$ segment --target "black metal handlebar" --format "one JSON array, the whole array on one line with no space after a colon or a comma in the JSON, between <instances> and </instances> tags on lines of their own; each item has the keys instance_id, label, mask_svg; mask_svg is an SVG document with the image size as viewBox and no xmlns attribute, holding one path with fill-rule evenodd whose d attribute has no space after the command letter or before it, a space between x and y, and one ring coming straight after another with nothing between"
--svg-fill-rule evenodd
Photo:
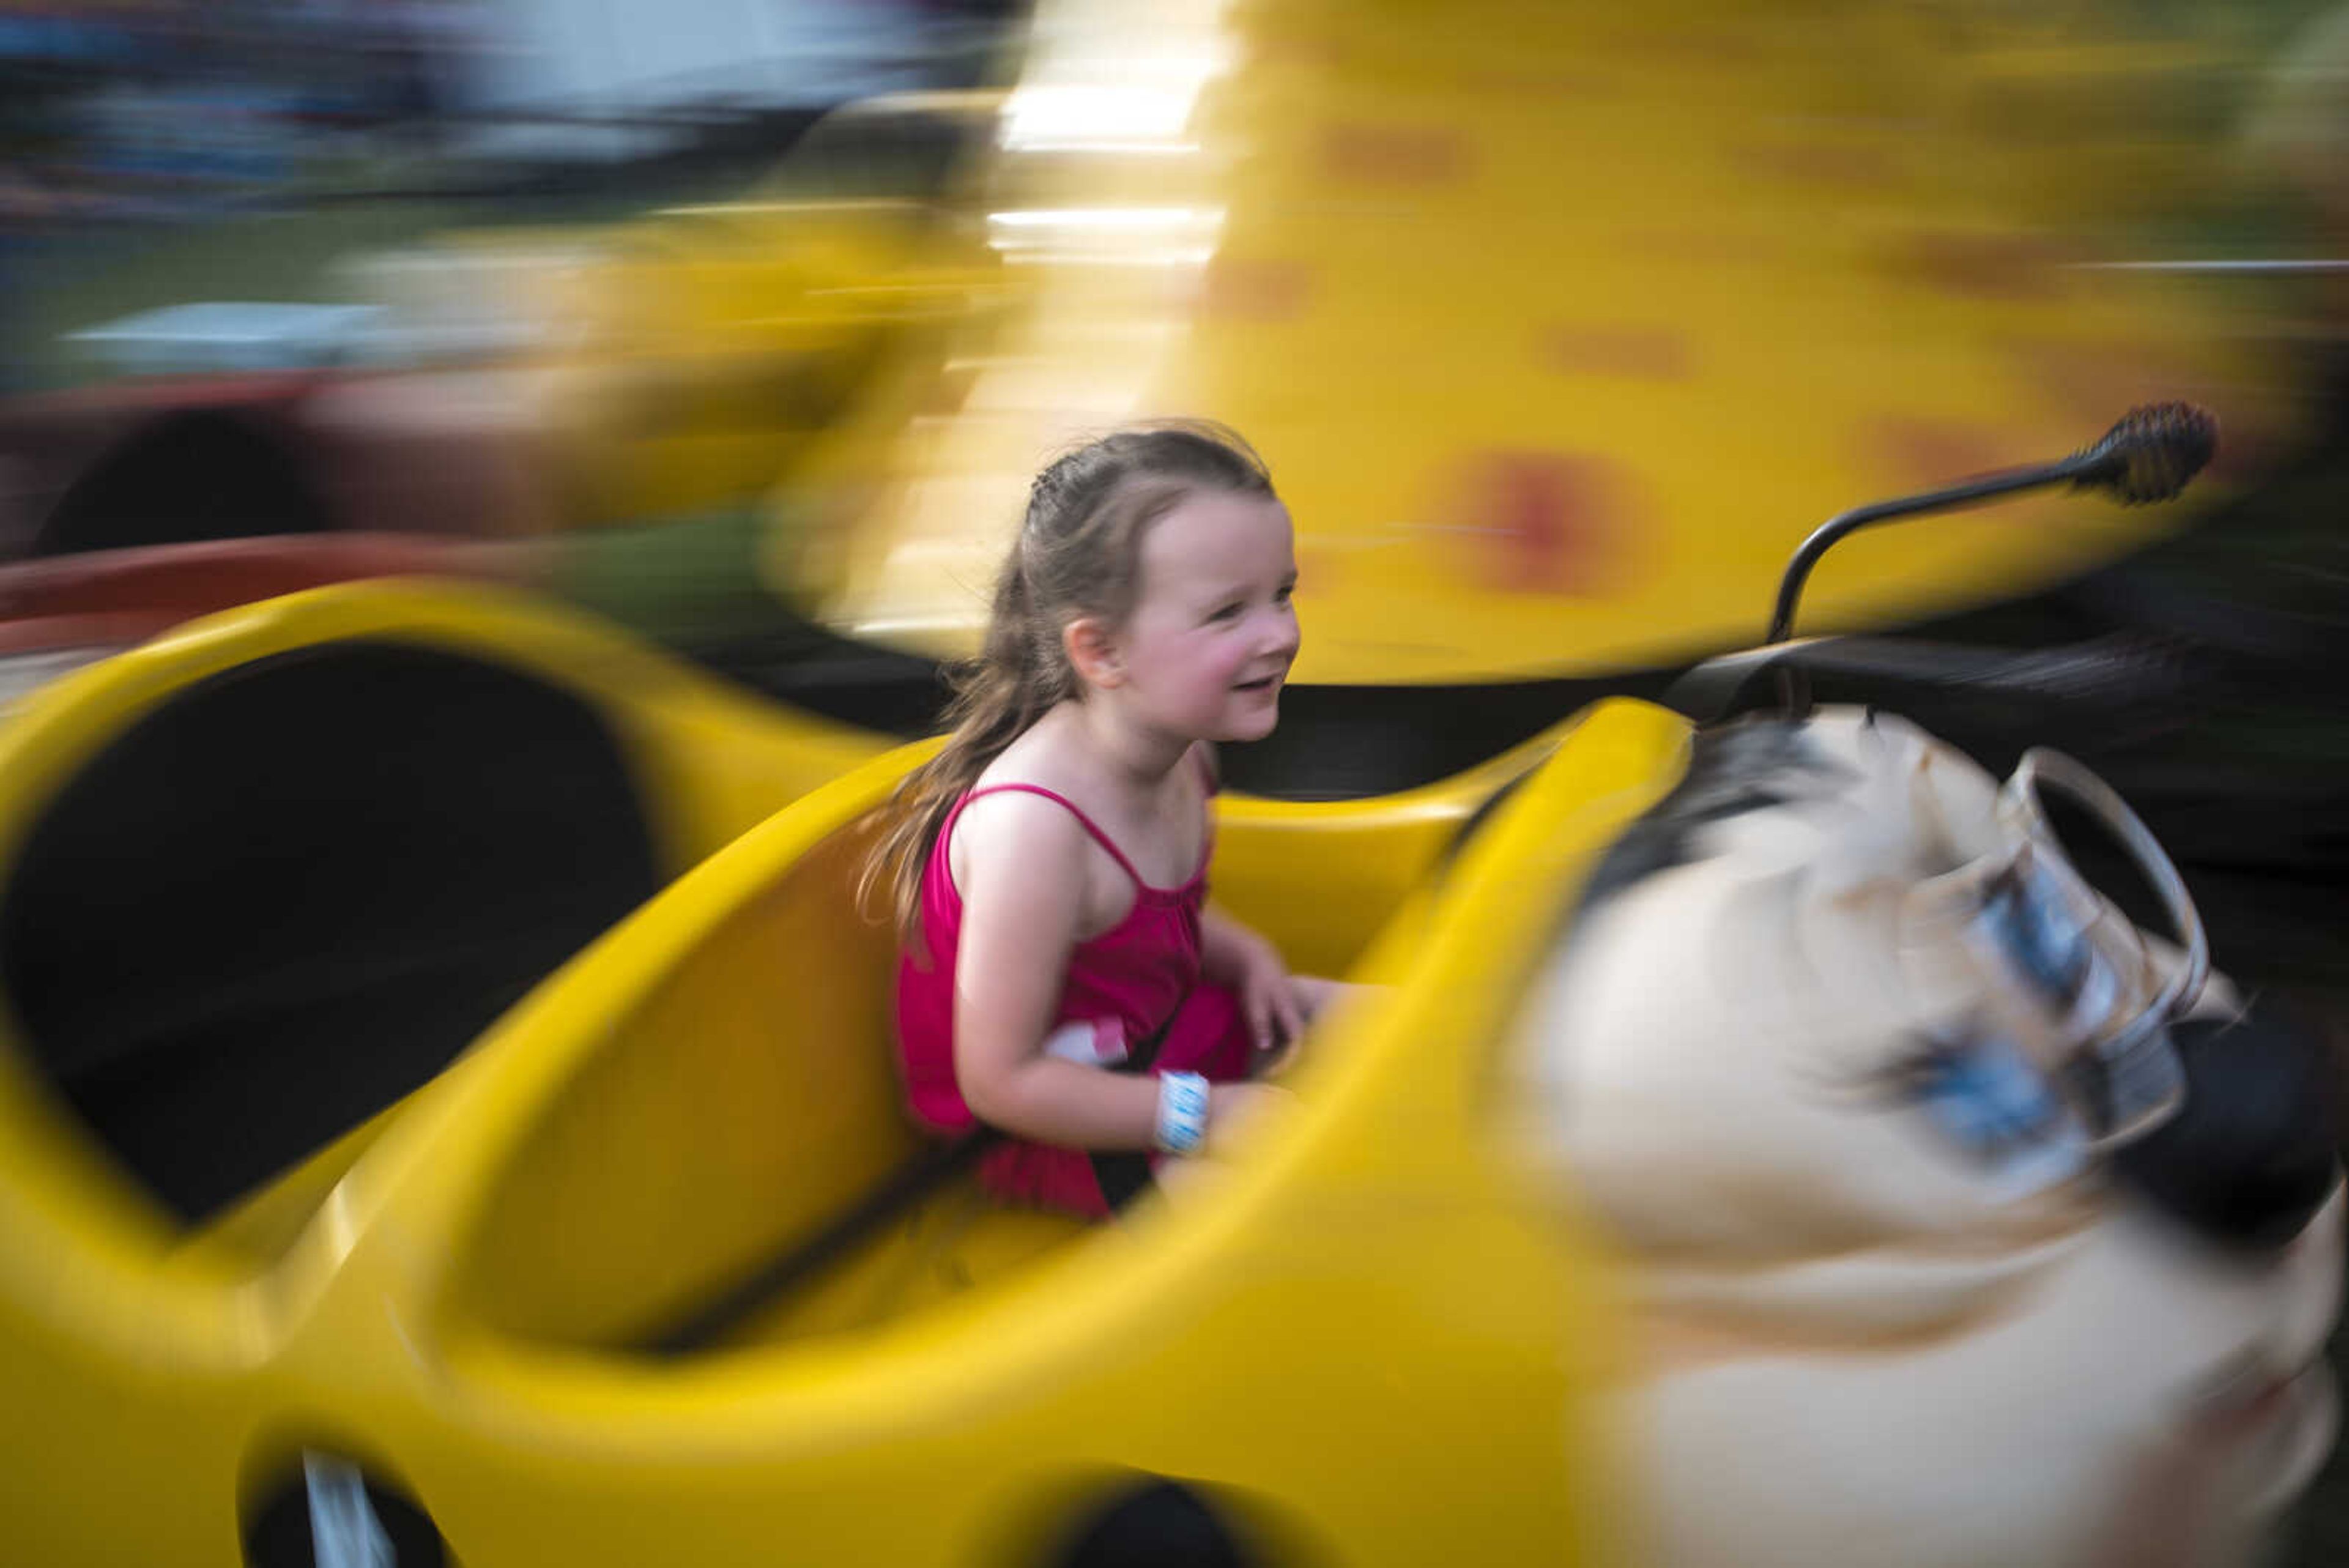
<instances>
[{"instance_id":1,"label":"black metal handlebar","mask_svg":"<svg viewBox=\"0 0 2349 1568\"><path fill-rule=\"evenodd\" d=\"M1923 493L1871 504L1845 512L1817 528L1802 542L1783 572L1764 647L1784 644L1792 634L1801 594L1814 567L1831 547L1859 529L1884 522L1969 505L2024 491L2063 483L2106 490L2128 505L2172 499L2209 462L2217 448L2217 421L2206 411L2188 403L2173 402L2134 408L2095 444L2058 462L1990 474ZM1807 693L1796 662L1789 661L1780 668L1781 695L1790 712L1799 714L1807 705Z\"/></svg>"}]
</instances>

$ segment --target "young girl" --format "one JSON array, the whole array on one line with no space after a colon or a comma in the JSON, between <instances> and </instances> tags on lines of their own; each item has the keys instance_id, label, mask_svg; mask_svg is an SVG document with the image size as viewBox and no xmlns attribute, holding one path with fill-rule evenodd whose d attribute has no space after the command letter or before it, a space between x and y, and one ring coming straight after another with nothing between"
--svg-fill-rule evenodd
<instances>
[{"instance_id":1,"label":"young girl","mask_svg":"<svg viewBox=\"0 0 2349 1568\"><path fill-rule=\"evenodd\" d=\"M981 1165L981 1179L999 1195L1093 1216L1110 1214L1148 1179L1139 1151L1194 1153L1269 1091L1247 1081L1254 1065L1295 1035L1330 993L1330 983L1292 977L1268 940L1206 905L1216 742L1256 740L1274 729L1282 682L1299 648L1290 523L1259 460L1235 436L1216 427L1175 424L1113 433L1057 460L1035 480L1019 536L1000 573L983 653L960 690L946 749L900 786L868 876L892 886L904 946L896 995L908 1100L916 1117L940 1132L989 1126L1009 1136Z\"/></svg>"}]
</instances>

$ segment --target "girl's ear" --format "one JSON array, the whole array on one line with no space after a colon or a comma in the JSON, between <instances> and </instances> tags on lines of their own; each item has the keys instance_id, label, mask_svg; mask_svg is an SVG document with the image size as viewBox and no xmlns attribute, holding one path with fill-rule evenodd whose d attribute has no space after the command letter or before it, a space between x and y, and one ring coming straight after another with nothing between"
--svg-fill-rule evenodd
<instances>
[{"instance_id":1,"label":"girl's ear","mask_svg":"<svg viewBox=\"0 0 2349 1568\"><path fill-rule=\"evenodd\" d=\"M1123 684L1125 678L1123 651L1117 638L1102 619L1090 617L1081 617L1069 622L1062 633L1064 649L1075 671L1087 684L1111 689Z\"/></svg>"}]
</instances>

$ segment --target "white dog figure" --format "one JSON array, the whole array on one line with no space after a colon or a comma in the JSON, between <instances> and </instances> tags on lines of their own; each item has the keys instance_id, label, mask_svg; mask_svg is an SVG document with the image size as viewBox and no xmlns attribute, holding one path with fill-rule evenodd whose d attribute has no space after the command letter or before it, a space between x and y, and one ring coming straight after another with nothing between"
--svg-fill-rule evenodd
<instances>
[{"instance_id":1,"label":"white dog figure","mask_svg":"<svg viewBox=\"0 0 2349 1568\"><path fill-rule=\"evenodd\" d=\"M2292 1037L2247 1014L2222 980L2202 984L2181 950L2149 939L2088 887L1985 771L1901 720L1836 709L1805 721L1759 720L1700 735L1689 775L1603 862L1520 1023L1507 1100L1556 1193L1594 1213L1625 1255L1638 1334L1621 1403L1642 1561L1684 1568L1763 1564L2133 1568L2243 1563L2329 1449L2336 1407L2320 1354L2340 1303L2343 1208L2318 1065Z\"/></svg>"}]
</instances>

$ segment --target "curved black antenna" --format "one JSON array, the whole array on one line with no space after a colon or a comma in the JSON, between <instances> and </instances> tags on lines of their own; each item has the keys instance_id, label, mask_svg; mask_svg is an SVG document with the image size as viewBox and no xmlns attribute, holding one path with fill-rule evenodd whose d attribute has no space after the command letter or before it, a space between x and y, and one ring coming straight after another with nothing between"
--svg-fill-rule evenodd
<instances>
[{"instance_id":1,"label":"curved black antenna","mask_svg":"<svg viewBox=\"0 0 2349 1568\"><path fill-rule=\"evenodd\" d=\"M1924 493L1868 504L1841 514L1813 532L1797 549L1783 575L1764 644L1776 644L1791 636L1800 595L1814 566L1828 549L1856 531L1881 522L1965 505L2026 490L2069 482L2075 488L2107 490L2127 505L2165 501L2177 495L2216 453L2217 422L2208 412L2189 403L2172 402L2133 409L2095 444L2057 462L2002 472Z\"/></svg>"},{"instance_id":2,"label":"curved black antenna","mask_svg":"<svg viewBox=\"0 0 2349 1568\"><path fill-rule=\"evenodd\" d=\"M1791 636L1801 593L1813 568L1828 549L1854 532L1875 524L1970 504L2023 491L2067 483L2078 489L2104 489L2127 505L2173 499L2210 460L2217 447L2217 421L2203 409L2179 401L2133 408L2097 442L2059 462L1991 474L1931 492L1868 504L1841 514L1813 532L1797 549L1782 576L1764 647L1782 644ZM1780 698L1791 716L1800 717L1808 708L1807 682L1798 670L1786 666L1779 670Z\"/></svg>"}]
</instances>

